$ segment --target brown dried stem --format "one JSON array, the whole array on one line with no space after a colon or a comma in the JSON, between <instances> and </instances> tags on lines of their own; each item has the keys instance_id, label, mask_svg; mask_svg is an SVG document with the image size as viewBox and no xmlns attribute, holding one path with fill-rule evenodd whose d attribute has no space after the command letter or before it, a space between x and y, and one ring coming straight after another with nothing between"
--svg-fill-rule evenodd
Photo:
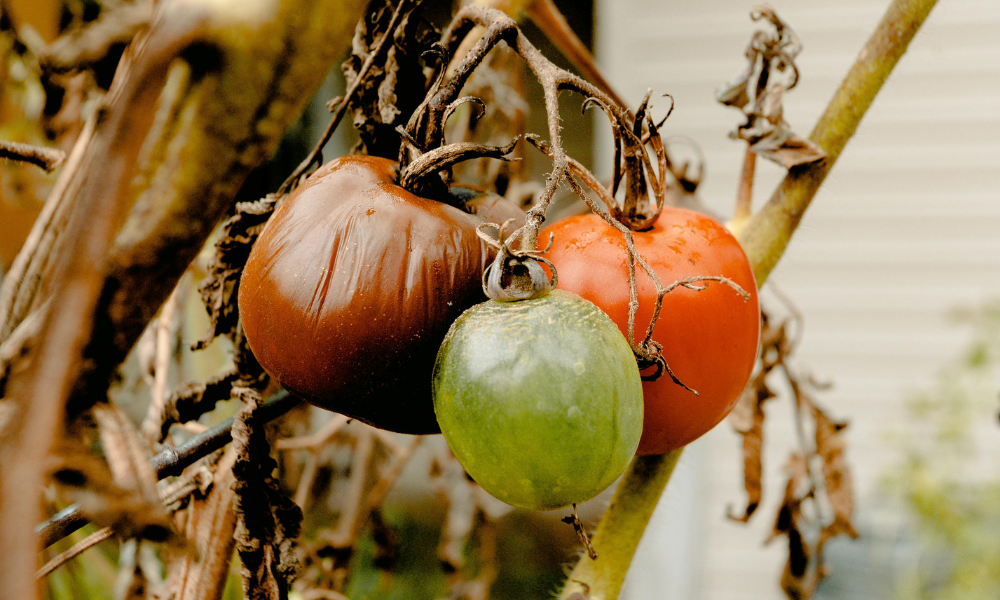
<instances>
[{"instance_id":1,"label":"brown dried stem","mask_svg":"<svg viewBox=\"0 0 1000 600\"><path fill-rule=\"evenodd\" d=\"M71 200L68 191L75 174L84 160L86 150L92 138L96 123L96 115L92 115L86 122L71 151L52 191L49 195L25 242L0 286L0 342L5 341L27 316L35 300L42 276L54 254L53 250L59 233L65 226Z\"/></svg>"},{"instance_id":2,"label":"brown dried stem","mask_svg":"<svg viewBox=\"0 0 1000 600\"><path fill-rule=\"evenodd\" d=\"M150 463L158 479L181 474L185 468L227 445L232 439L233 418L229 418L217 425L175 447L166 447L151 459ZM84 526L87 522L78 505L71 505L36 527L35 532L38 536L43 547L49 546ZM255 417L262 423L277 419L302 402L286 392L280 392L269 399L259 410Z\"/></svg>"},{"instance_id":3,"label":"brown dried stem","mask_svg":"<svg viewBox=\"0 0 1000 600\"><path fill-rule=\"evenodd\" d=\"M752 213L752 193L755 170L756 154L748 149L745 153L740 179L735 209L733 216L733 221L737 223L742 223L749 219Z\"/></svg>"},{"instance_id":4,"label":"brown dried stem","mask_svg":"<svg viewBox=\"0 0 1000 600\"><path fill-rule=\"evenodd\" d=\"M155 325L155 343L152 398L141 428L151 447L160 441L160 434L161 426L164 421L164 411L166 399L166 392L170 361L174 339L177 327L176 319L181 315L179 309L181 288L179 284L174 290L161 309L161 313Z\"/></svg>"},{"instance_id":5,"label":"brown dried stem","mask_svg":"<svg viewBox=\"0 0 1000 600\"><path fill-rule=\"evenodd\" d=\"M512 235L512 239L520 239L522 250L536 247L537 234L549 205L558 187L569 178L570 168L561 140L558 95L561 90L571 90L597 102L607 112L616 132L633 132L639 122L640 135L646 120L640 115L634 117L612 97L581 78L557 67L541 54L518 29L515 21L500 11L476 5L467 5L460 10L442 37L442 43L451 55L474 25L485 27L485 32L455 69L449 80L434 85L422 110L416 112L406 130L412 139L422 141L422 148L435 148L442 144L445 118L448 108L457 100L462 89L471 74L500 41L504 41L524 60L543 88L553 169L546 181L544 190L533 207L528 211L525 224ZM655 172L644 150L636 153L643 156L642 167L636 165L629 174L630 180L639 181L648 176L657 195L656 206L662 206L666 170ZM654 138L659 136L651 129L650 133Z\"/></svg>"},{"instance_id":6,"label":"brown dried stem","mask_svg":"<svg viewBox=\"0 0 1000 600\"><path fill-rule=\"evenodd\" d=\"M66 153L60 150L21 143L8 141L0 141L0 158L31 163L48 172L52 171L62 164L66 157Z\"/></svg>"},{"instance_id":7,"label":"brown dried stem","mask_svg":"<svg viewBox=\"0 0 1000 600\"><path fill-rule=\"evenodd\" d=\"M57 569L61 566L92 547L107 539L113 535L113 530L110 526L99 529L71 547L50 560L36 572L36 579L42 579Z\"/></svg>"},{"instance_id":8,"label":"brown dried stem","mask_svg":"<svg viewBox=\"0 0 1000 600\"><path fill-rule=\"evenodd\" d=\"M284 450L305 449L314 451L330 442L336 434L340 432L350 420L347 416L337 414L332 418L317 431L308 435L299 437L276 440L275 447L278 451Z\"/></svg>"},{"instance_id":9,"label":"brown dried stem","mask_svg":"<svg viewBox=\"0 0 1000 600\"><path fill-rule=\"evenodd\" d=\"M574 502L572 509L572 515L562 518L562 522L572 525L581 543L584 547L588 555L591 560L597 560L599 555L594 548L583 524L578 515L577 506Z\"/></svg>"}]
</instances>

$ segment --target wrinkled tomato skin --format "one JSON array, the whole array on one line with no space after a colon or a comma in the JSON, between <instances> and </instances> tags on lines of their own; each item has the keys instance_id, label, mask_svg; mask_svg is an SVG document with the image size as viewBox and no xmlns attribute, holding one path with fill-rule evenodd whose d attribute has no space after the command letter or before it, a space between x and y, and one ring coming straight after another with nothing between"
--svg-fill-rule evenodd
<instances>
[{"instance_id":1,"label":"wrinkled tomato skin","mask_svg":"<svg viewBox=\"0 0 1000 600\"><path fill-rule=\"evenodd\" d=\"M731 287L719 282L704 282L702 292L679 287L666 296L652 338L663 345L663 357L680 380L698 392L697 396L674 383L666 373L656 381L644 381L644 429L637 453L641 455L661 454L691 443L720 422L733 408L752 373L758 350L760 318L756 284L751 267L737 240L720 223L702 213L667 206L652 229L633 233L636 248L665 285L686 277L723 275L733 280L752 296L745 302ZM594 214L566 218L541 231L539 243L547 243L551 232L555 242L547 256L558 271L558 287L578 294L604 310L627 337L629 294L626 247L620 233ZM656 293L652 281L636 266L639 306L635 323L635 337L641 341L652 316Z\"/></svg>"},{"instance_id":2,"label":"wrinkled tomato skin","mask_svg":"<svg viewBox=\"0 0 1000 600\"><path fill-rule=\"evenodd\" d=\"M395 185L395 163L378 157L349 156L326 163L281 203L256 242L243 273L239 291L240 316L251 349L263 368L285 388L311 403L391 431L419 434L439 432L431 398L431 374L437 350L452 322L468 307L484 300L480 279L489 254L475 232L480 219L446 204L415 196Z\"/></svg>"}]
</instances>

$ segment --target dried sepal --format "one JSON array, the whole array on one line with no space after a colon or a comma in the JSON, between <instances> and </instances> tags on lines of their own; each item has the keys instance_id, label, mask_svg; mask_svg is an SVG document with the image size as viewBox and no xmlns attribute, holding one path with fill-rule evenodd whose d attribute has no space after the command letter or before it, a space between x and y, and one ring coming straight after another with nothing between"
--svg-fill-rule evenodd
<instances>
[{"instance_id":1,"label":"dried sepal","mask_svg":"<svg viewBox=\"0 0 1000 600\"><path fill-rule=\"evenodd\" d=\"M527 250L515 249L510 246L516 234L504 239L504 229L515 220L511 219L503 224L484 223L477 226L477 233L482 240L496 251L496 258L484 271L482 278L483 292L491 299L499 301L511 301L532 299L544 296L557 286L558 276L554 265L539 252ZM494 229L498 232L496 238L487 233L486 229ZM543 262L549 269L551 278L542 267Z\"/></svg>"}]
</instances>

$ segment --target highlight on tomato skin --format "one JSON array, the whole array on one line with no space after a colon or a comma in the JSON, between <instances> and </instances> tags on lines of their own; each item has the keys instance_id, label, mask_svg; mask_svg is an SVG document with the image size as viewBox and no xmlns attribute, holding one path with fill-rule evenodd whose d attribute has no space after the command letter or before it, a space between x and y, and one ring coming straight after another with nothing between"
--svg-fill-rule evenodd
<instances>
[{"instance_id":1,"label":"highlight on tomato skin","mask_svg":"<svg viewBox=\"0 0 1000 600\"><path fill-rule=\"evenodd\" d=\"M697 439L724 419L736 404L751 375L756 360L760 330L760 313L756 285L751 266L738 242L722 224L699 212L667 206L652 229L633 233L636 249L654 270L664 285L686 277L723 275L751 294L747 302L730 286L712 281L697 284L706 288L701 291L679 288L664 297L662 309L652 338L663 345L663 356L673 372L683 383L697 391L698 396L673 382L666 373L656 381L643 381L645 409L643 434L638 450L639 455L660 454L679 448ZM627 337L629 292L627 269L627 248L619 232L594 214L566 218L541 231L538 239L547 242L551 233L555 242L546 257L557 267L560 289L572 291L602 308ZM652 281L637 267L636 272L639 306L635 321L635 339L642 340L652 315L656 294Z\"/></svg>"}]
</instances>

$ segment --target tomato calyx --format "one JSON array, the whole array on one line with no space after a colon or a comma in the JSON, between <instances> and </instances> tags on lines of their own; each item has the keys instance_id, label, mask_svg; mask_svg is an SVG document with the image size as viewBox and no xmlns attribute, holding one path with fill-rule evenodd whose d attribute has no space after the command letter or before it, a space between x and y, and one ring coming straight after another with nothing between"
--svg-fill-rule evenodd
<instances>
[{"instance_id":1,"label":"tomato calyx","mask_svg":"<svg viewBox=\"0 0 1000 600\"><path fill-rule=\"evenodd\" d=\"M510 218L502 224L484 223L477 226L477 235L488 245L496 251L496 258L484 271L482 280L483 292L492 300L507 302L534 299L547 295L558 284L558 277L554 265L541 255L544 251L539 252L512 248L510 244L517 235L517 231L505 240L504 232L515 220ZM540 263L544 263L552 274L551 280ZM496 238L487 232L487 228L497 230Z\"/></svg>"}]
</instances>

